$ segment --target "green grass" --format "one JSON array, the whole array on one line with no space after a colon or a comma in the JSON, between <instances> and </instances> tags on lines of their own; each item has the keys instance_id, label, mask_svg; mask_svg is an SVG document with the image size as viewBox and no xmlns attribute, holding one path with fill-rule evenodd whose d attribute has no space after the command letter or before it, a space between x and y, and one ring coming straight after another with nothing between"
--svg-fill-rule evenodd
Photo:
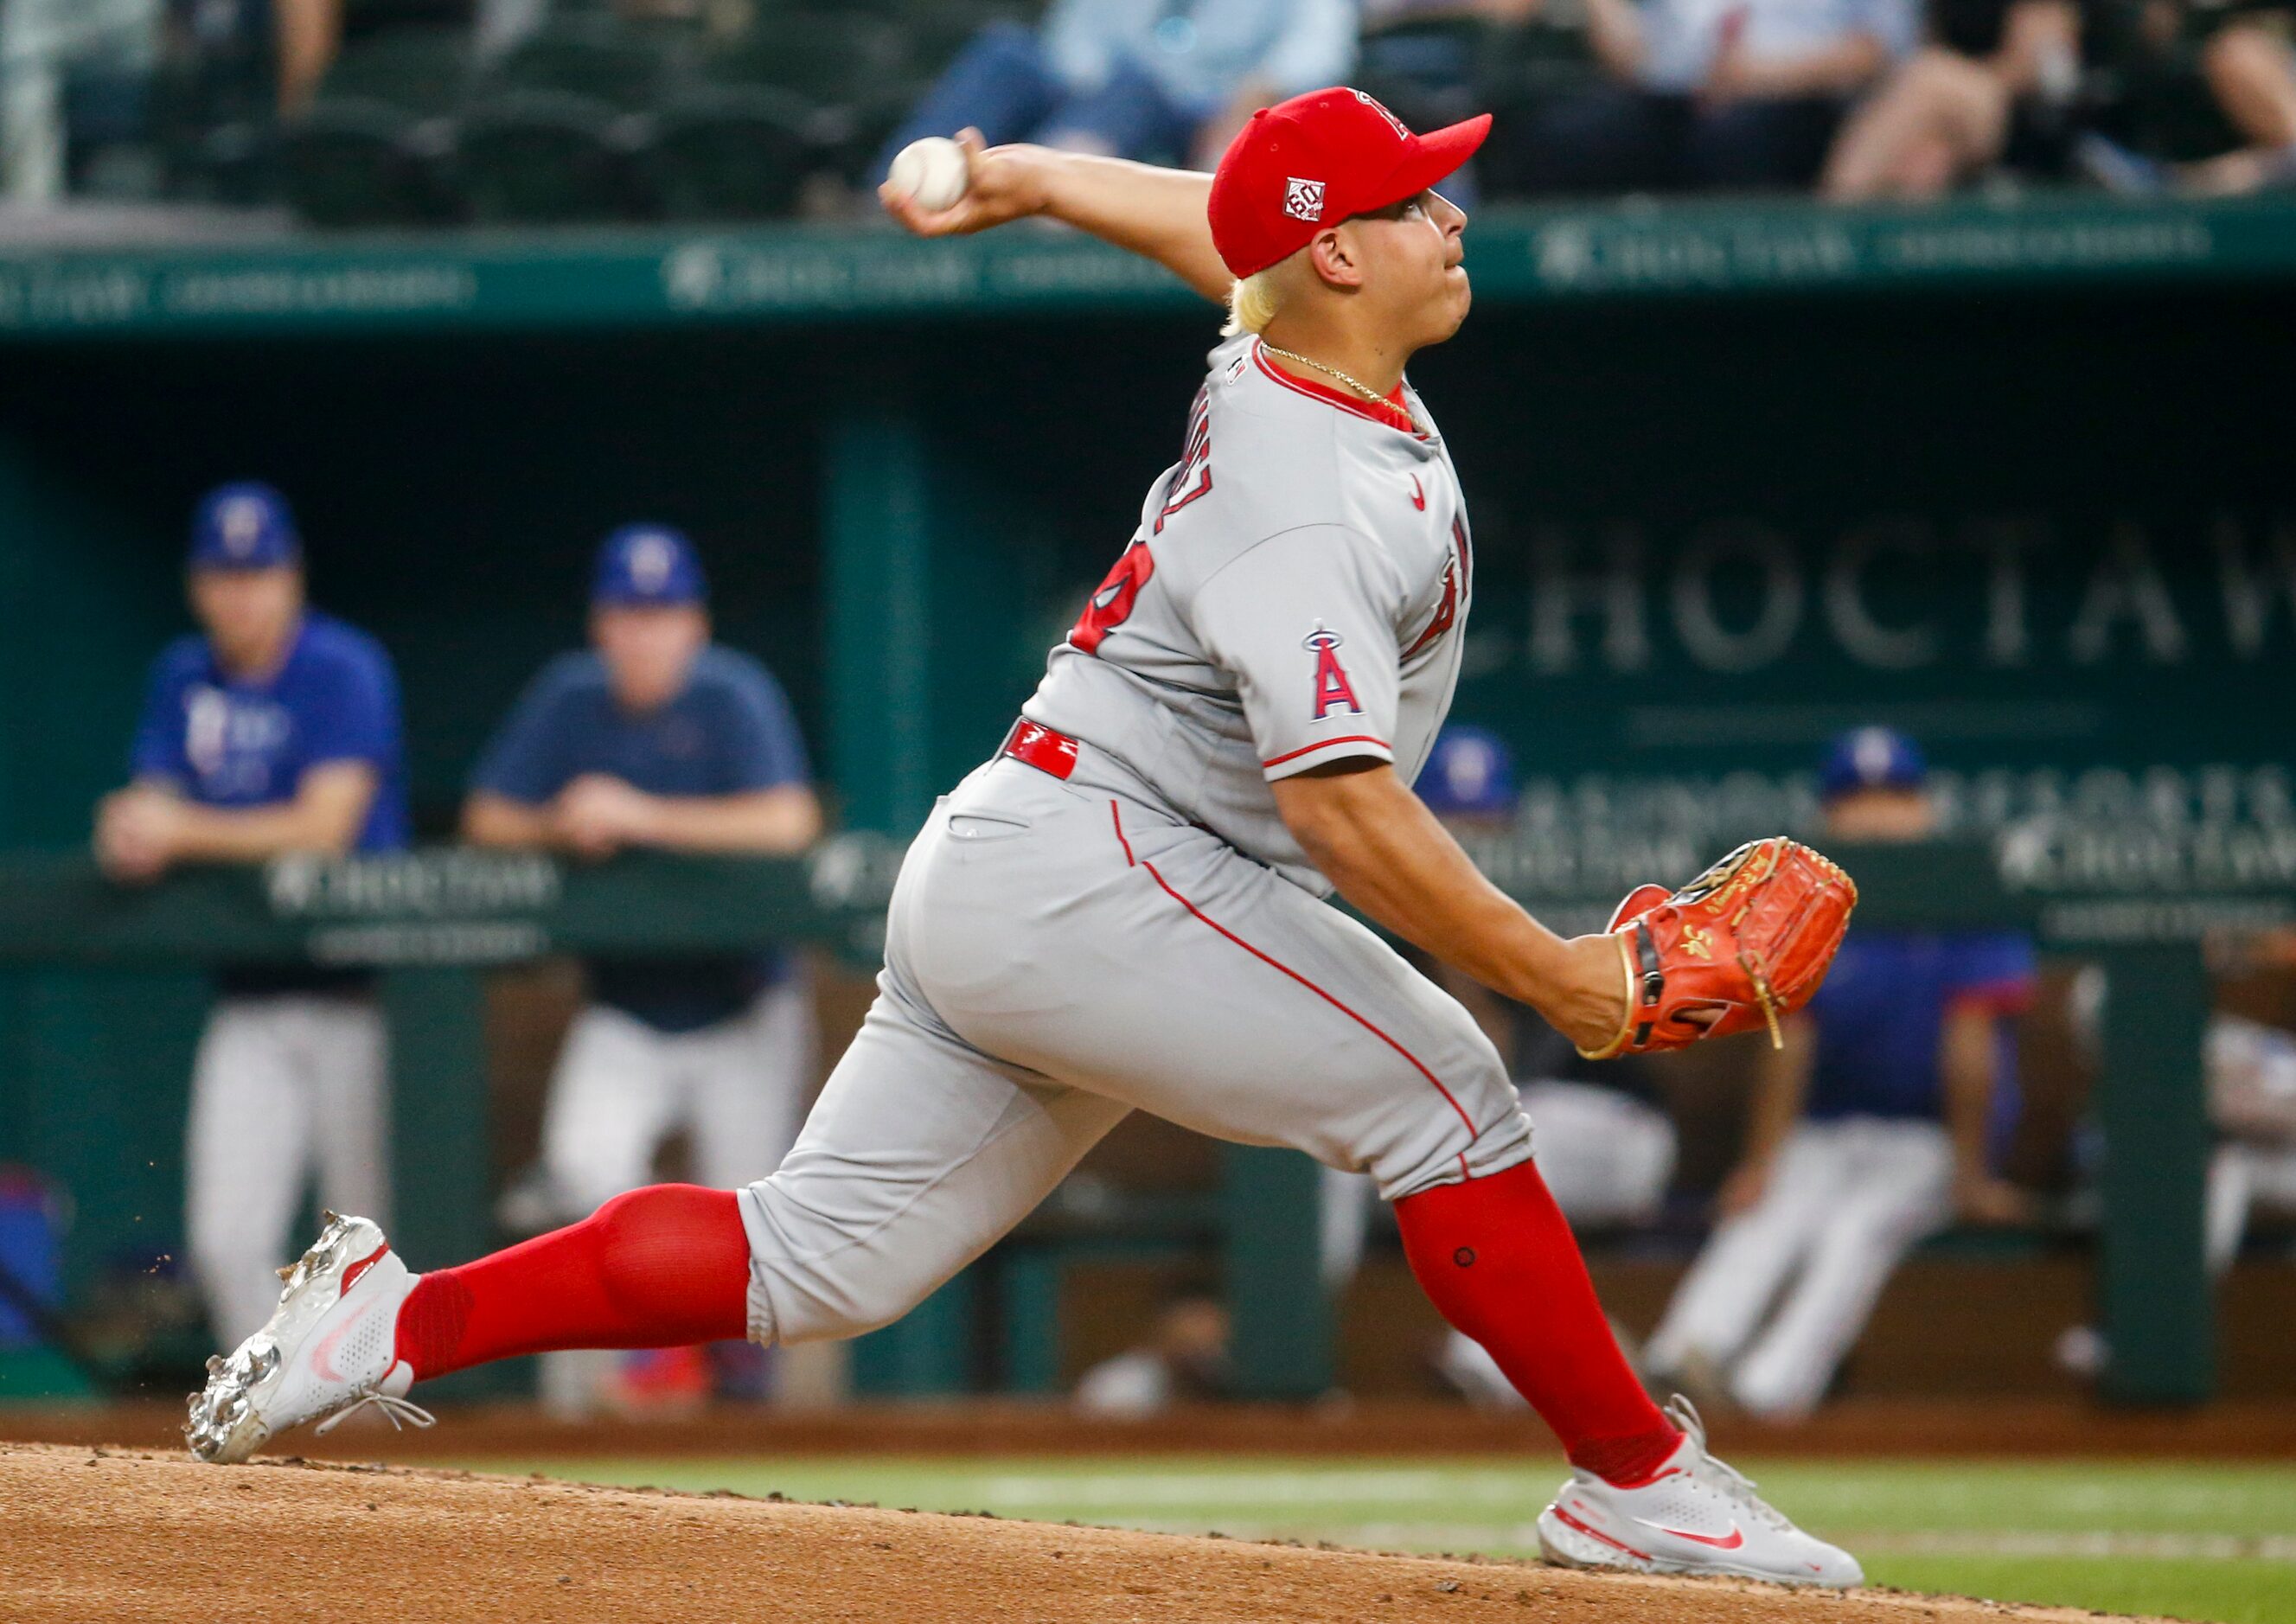
<instances>
[{"instance_id":1,"label":"green grass","mask_svg":"<svg viewBox=\"0 0 2296 1624\"><path fill-rule=\"evenodd\" d=\"M1805 1525L1859 1554L1871 1582L1915 1589L2238 1624L2286 1624L2296 1620L2296 1466L2121 1462L1751 1462L1765 1494ZM468 1463L474 1470L542 1472L579 1480L854 1502L1174 1531L1330 1541L1365 1548L1534 1555L1531 1519L1562 1478L1561 1463L1510 1464L1444 1458L1205 1457L946 1459L805 1456L771 1461L613 1459Z\"/></svg>"}]
</instances>

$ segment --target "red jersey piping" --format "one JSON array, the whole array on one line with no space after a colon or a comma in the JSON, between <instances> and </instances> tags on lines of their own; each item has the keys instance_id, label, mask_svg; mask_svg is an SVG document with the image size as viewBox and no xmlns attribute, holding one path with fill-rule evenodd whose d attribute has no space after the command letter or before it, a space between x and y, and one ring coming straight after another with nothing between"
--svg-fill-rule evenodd
<instances>
[{"instance_id":1,"label":"red jersey piping","mask_svg":"<svg viewBox=\"0 0 2296 1624\"><path fill-rule=\"evenodd\" d=\"M1369 401L1353 397L1313 380L1299 377L1275 365L1268 359L1259 341L1255 340L1251 353L1260 371L1278 384L1365 419L1425 439L1404 402L1400 382L1387 400L1392 414L1380 413Z\"/></svg>"}]
</instances>

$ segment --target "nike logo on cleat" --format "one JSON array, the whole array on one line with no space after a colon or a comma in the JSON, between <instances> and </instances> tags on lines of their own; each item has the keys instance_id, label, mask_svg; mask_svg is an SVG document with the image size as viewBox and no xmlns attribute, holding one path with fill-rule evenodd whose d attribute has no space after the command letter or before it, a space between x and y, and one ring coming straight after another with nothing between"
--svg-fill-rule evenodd
<instances>
[{"instance_id":1,"label":"nike logo on cleat","mask_svg":"<svg viewBox=\"0 0 2296 1624\"><path fill-rule=\"evenodd\" d=\"M1426 506L1426 500L1417 475L1413 475L1412 480L1414 487L1413 500L1415 509L1424 512Z\"/></svg>"},{"instance_id":2,"label":"nike logo on cleat","mask_svg":"<svg viewBox=\"0 0 2296 1624\"><path fill-rule=\"evenodd\" d=\"M1637 1517L1635 1521L1662 1534L1723 1550L1736 1550L1744 1544L1742 1530L1734 1524L1726 1536L1711 1536L1671 1528Z\"/></svg>"}]
</instances>

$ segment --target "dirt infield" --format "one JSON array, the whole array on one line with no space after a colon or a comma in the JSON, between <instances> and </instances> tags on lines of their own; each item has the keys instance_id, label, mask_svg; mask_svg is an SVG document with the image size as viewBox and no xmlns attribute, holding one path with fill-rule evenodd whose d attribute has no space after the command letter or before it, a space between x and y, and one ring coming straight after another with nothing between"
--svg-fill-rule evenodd
<instances>
[{"instance_id":1,"label":"dirt infield","mask_svg":"<svg viewBox=\"0 0 2296 1624\"><path fill-rule=\"evenodd\" d=\"M1491 1415L1453 1403L1197 1407L1136 1421L1083 1417L1057 1404L968 1399L950 1404L862 1404L810 1412L731 1406L682 1419L554 1421L529 1405L447 1407L436 1430L395 1433L380 1423L351 1425L324 1439L300 1433L294 1444L313 1458L414 1463L605 1456L848 1455L983 1456L1210 1453L1551 1456L1560 1452L1551 1434L1528 1414ZM1709 1417L1721 1454L1857 1459L1879 1456L2103 1457L2285 1460L2296 1456L2296 1405L2221 1404L2194 1411L2126 1412L2063 1402L1889 1400L1839 1402L1799 1426L1768 1426L1728 1415ZM91 1443L164 1450L178 1448L184 1406L176 1398L102 1407L0 1408L0 1434L22 1442Z\"/></svg>"},{"instance_id":2,"label":"dirt infield","mask_svg":"<svg viewBox=\"0 0 2296 1624\"><path fill-rule=\"evenodd\" d=\"M291 1460L222 1470L155 1454L0 1444L0 1498L8 1530L0 1546L0 1617L13 1621L160 1620L332 1616L521 1624L544 1620L809 1621L897 1619L906 1624L992 1620L1239 1621L1498 1619L1593 1624L1956 1624L2098 1619L2101 1615L1874 1592L1816 1596L1749 1585L1586 1575L1521 1564L1379 1554L845 1506L823 1506Z\"/></svg>"}]
</instances>

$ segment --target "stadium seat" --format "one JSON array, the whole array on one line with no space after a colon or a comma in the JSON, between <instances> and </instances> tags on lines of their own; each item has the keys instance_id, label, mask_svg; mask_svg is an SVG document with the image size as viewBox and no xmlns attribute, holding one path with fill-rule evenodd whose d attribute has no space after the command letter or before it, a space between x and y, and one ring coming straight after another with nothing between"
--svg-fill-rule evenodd
<instances>
[{"instance_id":1,"label":"stadium seat","mask_svg":"<svg viewBox=\"0 0 2296 1624\"><path fill-rule=\"evenodd\" d=\"M666 217L675 220L772 217L791 213L816 155L814 111L803 99L768 86L701 84L688 86L668 97L652 121L652 139L637 160L647 178L649 191Z\"/></svg>"},{"instance_id":2,"label":"stadium seat","mask_svg":"<svg viewBox=\"0 0 2296 1624\"><path fill-rule=\"evenodd\" d=\"M450 171L455 193L472 221L497 224L554 224L624 217L644 211L632 165L633 153L644 143L644 120L589 97L546 89L505 91L470 108L459 126Z\"/></svg>"},{"instance_id":3,"label":"stadium seat","mask_svg":"<svg viewBox=\"0 0 2296 1624\"><path fill-rule=\"evenodd\" d=\"M579 13L548 22L510 48L487 68L475 92L481 100L517 91L544 91L582 97L625 112L641 111L653 104L685 35L625 26L610 15Z\"/></svg>"},{"instance_id":4,"label":"stadium seat","mask_svg":"<svg viewBox=\"0 0 2296 1624\"><path fill-rule=\"evenodd\" d=\"M383 103L346 98L322 102L283 132L280 158L286 197L300 217L315 225L337 227L430 223L451 216L451 202L442 193L435 168L447 143L440 121L411 119L404 111Z\"/></svg>"},{"instance_id":5,"label":"stadium seat","mask_svg":"<svg viewBox=\"0 0 2296 1624\"><path fill-rule=\"evenodd\" d=\"M628 217L652 212L636 156L652 139L650 114L661 96L684 37L625 27L611 15L578 13L549 22L492 62L475 83L459 121L450 173L455 191L470 217L481 222L532 224Z\"/></svg>"},{"instance_id":6,"label":"stadium seat","mask_svg":"<svg viewBox=\"0 0 2296 1624\"><path fill-rule=\"evenodd\" d=\"M453 201L444 188L439 167L451 144L451 117L465 92L471 71L471 49L461 29L398 29L352 45L332 64L310 109L282 130L280 161L286 195L299 215L316 225L339 226L432 223L453 217Z\"/></svg>"},{"instance_id":7,"label":"stadium seat","mask_svg":"<svg viewBox=\"0 0 2296 1624\"><path fill-rule=\"evenodd\" d=\"M151 121L165 168L164 191L177 199L238 205L268 201L275 198L272 116L275 94L267 53L242 37L190 48L177 41L163 53L151 85Z\"/></svg>"},{"instance_id":8,"label":"stadium seat","mask_svg":"<svg viewBox=\"0 0 2296 1624\"><path fill-rule=\"evenodd\" d=\"M761 88L796 97L809 108L806 127L814 168L830 168L853 179L924 87L914 70L908 35L899 24L858 11L824 12L789 11L762 14L744 33L706 54L696 66L699 78L713 86Z\"/></svg>"}]
</instances>

